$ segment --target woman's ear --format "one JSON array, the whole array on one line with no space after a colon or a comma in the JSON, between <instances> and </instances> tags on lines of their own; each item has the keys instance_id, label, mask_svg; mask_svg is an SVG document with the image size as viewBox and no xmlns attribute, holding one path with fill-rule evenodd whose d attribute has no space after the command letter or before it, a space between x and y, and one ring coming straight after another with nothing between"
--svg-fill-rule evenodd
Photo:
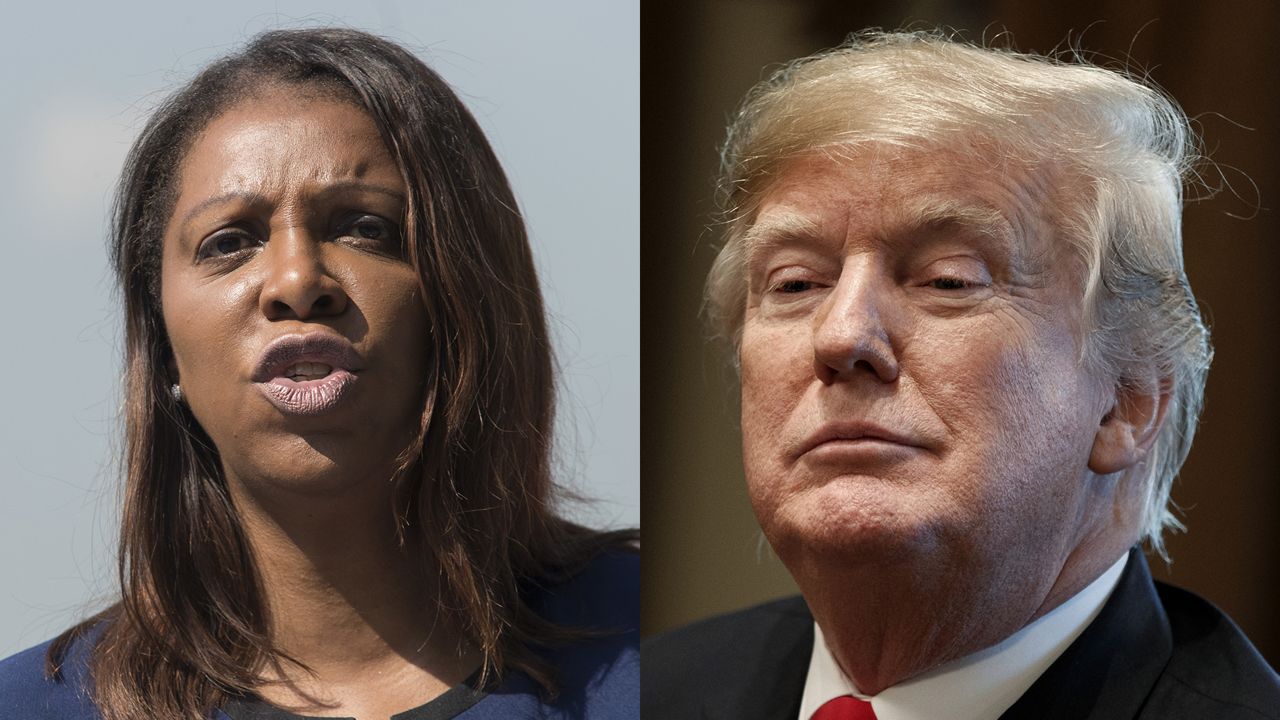
<instances>
[{"instance_id":1,"label":"woman's ear","mask_svg":"<svg viewBox=\"0 0 1280 720\"><path fill-rule=\"evenodd\" d=\"M1112 406L1100 421L1091 451L1088 464L1089 469L1100 475L1120 472L1135 465L1145 458L1163 424L1171 395L1170 378L1152 378L1146 383L1117 382Z\"/></svg>"}]
</instances>

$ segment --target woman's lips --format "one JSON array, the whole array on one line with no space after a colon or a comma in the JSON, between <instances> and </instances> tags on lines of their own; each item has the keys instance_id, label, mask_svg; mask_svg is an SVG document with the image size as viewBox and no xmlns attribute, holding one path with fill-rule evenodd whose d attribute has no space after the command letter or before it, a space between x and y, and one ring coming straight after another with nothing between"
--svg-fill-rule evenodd
<instances>
[{"instance_id":1,"label":"woman's lips","mask_svg":"<svg viewBox=\"0 0 1280 720\"><path fill-rule=\"evenodd\" d=\"M283 413L301 416L312 416L324 413L334 408L355 383L358 371L363 368L362 360L350 342L344 338L323 332L281 336L267 345L262 352L253 375L255 383L269 401Z\"/></svg>"},{"instance_id":2,"label":"woman's lips","mask_svg":"<svg viewBox=\"0 0 1280 720\"><path fill-rule=\"evenodd\" d=\"M275 407L286 414L305 416L319 415L335 407L346 392L356 380L356 375L342 368L335 368L327 375L318 379L297 380L286 377L275 377L268 381L257 383L257 386Z\"/></svg>"}]
</instances>

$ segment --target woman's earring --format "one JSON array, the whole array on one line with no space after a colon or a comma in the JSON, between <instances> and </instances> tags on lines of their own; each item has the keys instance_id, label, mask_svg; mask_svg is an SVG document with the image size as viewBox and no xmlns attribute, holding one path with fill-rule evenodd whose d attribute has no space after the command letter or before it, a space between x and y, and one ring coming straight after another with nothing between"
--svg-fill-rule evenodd
<instances>
[{"instance_id":1,"label":"woman's earring","mask_svg":"<svg viewBox=\"0 0 1280 720\"><path fill-rule=\"evenodd\" d=\"M170 388L170 392L174 400L179 403L182 403L184 399L183 391L178 383L173 383Z\"/></svg>"}]
</instances>

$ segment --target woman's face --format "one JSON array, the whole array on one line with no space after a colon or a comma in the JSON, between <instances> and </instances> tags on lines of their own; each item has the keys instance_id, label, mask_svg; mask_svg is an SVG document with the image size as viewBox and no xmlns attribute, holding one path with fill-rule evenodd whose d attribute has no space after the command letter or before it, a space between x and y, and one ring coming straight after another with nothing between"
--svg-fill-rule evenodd
<instances>
[{"instance_id":1,"label":"woman's face","mask_svg":"<svg viewBox=\"0 0 1280 720\"><path fill-rule=\"evenodd\" d=\"M246 485L325 493L342 492L365 480L384 483L398 453L405 448L418 424L427 369L425 338L429 332L415 270L403 259L400 226L405 207L405 185L372 120L356 106L299 89L275 86L264 89L221 114L198 136L181 166L179 194L164 236L161 278L163 318L172 346L176 373L190 410L216 445L229 480Z\"/></svg>"}]
</instances>

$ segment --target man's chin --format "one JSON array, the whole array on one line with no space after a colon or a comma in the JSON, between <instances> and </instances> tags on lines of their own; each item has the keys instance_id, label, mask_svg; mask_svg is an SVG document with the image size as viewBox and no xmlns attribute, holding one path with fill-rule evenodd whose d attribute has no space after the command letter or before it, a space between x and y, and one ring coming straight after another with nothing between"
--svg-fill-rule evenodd
<instances>
[{"instance_id":1,"label":"man's chin","mask_svg":"<svg viewBox=\"0 0 1280 720\"><path fill-rule=\"evenodd\" d=\"M851 503L834 507L829 505L819 508L799 506L786 508L774 515L764 527L765 534L777 554L788 564L792 558L800 562L837 561L844 565L898 563L917 557L936 554L939 548L938 524L918 517L905 508L875 503Z\"/></svg>"}]
</instances>

